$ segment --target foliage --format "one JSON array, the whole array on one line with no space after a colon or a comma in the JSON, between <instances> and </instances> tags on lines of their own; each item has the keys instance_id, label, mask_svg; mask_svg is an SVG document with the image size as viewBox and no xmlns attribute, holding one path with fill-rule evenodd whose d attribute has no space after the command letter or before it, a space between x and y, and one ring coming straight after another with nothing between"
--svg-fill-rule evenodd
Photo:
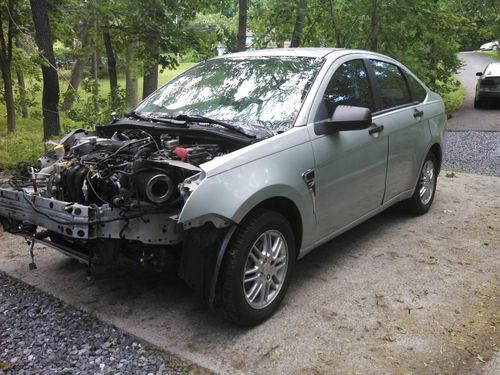
<instances>
[{"instance_id":1,"label":"foliage","mask_svg":"<svg viewBox=\"0 0 500 375\"><path fill-rule=\"evenodd\" d=\"M97 78L102 79L108 76L102 32L109 32L117 62L117 71L120 76L129 68L138 79L150 68L159 65L162 70L176 68L180 62L196 62L215 56L219 42L230 52L237 50L238 0L193 0L188 2L180 0L47 0L56 56L60 69L70 70L71 63L78 59L88 60L93 53L100 57L97 62ZM302 46L313 47L370 48L374 21L376 21L377 51L393 57L402 62L418 75L432 89L436 90L454 103L459 91L452 74L461 66L456 54L460 48L474 49L484 42L500 38L500 0L312 0L308 0L302 40ZM33 35L34 30L29 0L16 0L16 34L22 37L21 46L13 50L12 72L16 112L26 103L30 108L30 116L40 116L40 56L36 51ZM248 11L248 25L255 37L253 48L281 47L292 38L300 0L250 0ZM126 110L123 101L123 85L118 89L116 106L110 105L108 85L97 84L87 63L81 90L76 94L76 106L69 116L75 121L90 124L109 121L111 111L120 113ZM28 89L26 97L21 95L16 78L16 71L23 71ZM69 71L66 75L59 74L59 79L69 80ZM84 49L83 41L87 35L90 42ZM0 5L4 10L8 0L0 0ZM127 55L131 48L132 56Z\"/></svg>"},{"instance_id":2,"label":"foliage","mask_svg":"<svg viewBox=\"0 0 500 375\"><path fill-rule=\"evenodd\" d=\"M75 122L80 123L87 128L92 128L96 125L109 123L112 119L112 112L119 116L122 116L128 109L125 103L125 94L124 90L119 88L116 92L116 99L110 91L106 97L99 95L98 90L99 82L92 78L85 78L82 82L82 88L86 94L86 99L79 102L74 108L67 112L68 118Z\"/></svg>"},{"instance_id":3,"label":"foliage","mask_svg":"<svg viewBox=\"0 0 500 375\"><path fill-rule=\"evenodd\" d=\"M463 86L453 86L456 88L447 90L443 95L443 99L445 103L446 112L449 113L454 112L458 110L463 106L465 99L465 90Z\"/></svg>"},{"instance_id":4,"label":"foliage","mask_svg":"<svg viewBox=\"0 0 500 375\"><path fill-rule=\"evenodd\" d=\"M0 129L0 171L7 169L11 170L15 168L18 162L22 160L30 162L35 162L40 155L43 154L42 130L39 120L25 119L19 119L16 133L7 133L6 129Z\"/></svg>"},{"instance_id":5,"label":"foliage","mask_svg":"<svg viewBox=\"0 0 500 375\"><path fill-rule=\"evenodd\" d=\"M500 39L500 0L450 0L446 2L451 10L457 15L468 19L472 23L472 28L466 33L462 33L459 40L462 50L473 50L478 49L480 45L495 39Z\"/></svg>"}]
</instances>

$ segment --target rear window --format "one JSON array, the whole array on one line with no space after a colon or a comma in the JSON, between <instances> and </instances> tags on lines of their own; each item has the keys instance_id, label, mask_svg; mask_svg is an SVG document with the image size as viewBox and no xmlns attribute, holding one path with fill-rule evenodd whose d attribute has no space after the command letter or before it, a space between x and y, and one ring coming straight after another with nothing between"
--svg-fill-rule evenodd
<instances>
[{"instance_id":1,"label":"rear window","mask_svg":"<svg viewBox=\"0 0 500 375\"><path fill-rule=\"evenodd\" d=\"M485 70L484 75L491 76L500 76L500 63L492 63L488 65Z\"/></svg>"},{"instance_id":2,"label":"rear window","mask_svg":"<svg viewBox=\"0 0 500 375\"><path fill-rule=\"evenodd\" d=\"M423 102L425 99L427 95L427 93L425 89L413 76L409 74L405 74L407 80L411 95L413 101Z\"/></svg>"}]
</instances>

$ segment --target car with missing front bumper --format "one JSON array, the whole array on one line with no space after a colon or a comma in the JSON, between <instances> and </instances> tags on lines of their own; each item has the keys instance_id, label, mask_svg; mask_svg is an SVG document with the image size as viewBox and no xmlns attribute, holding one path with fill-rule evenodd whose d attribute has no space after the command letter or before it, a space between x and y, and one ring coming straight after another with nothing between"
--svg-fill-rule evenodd
<instances>
[{"instance_id":1,"label":"car with missing front bumper","mask_svg":"<svg viewBox=\"0 0 500 375\"><path fill-rule=\"evenodd\" d=\"M76 130L54 145L39 161L39 165L25 169L0 186L0 221L6 230L43 243L88 264L131 260L145 267L161 270L174 263L181 278L233 322L244 325L257 324L274 313L285 295L297 260L313 249L398 202L417 214L427 213L433 201L442 157L441 144L446 123L443 101L400 63L384 55L360 50L326 49L278 49L232 54L206 61L181 74L147 98L131 113L93 131Z\"/></svg>"}]
</instances>

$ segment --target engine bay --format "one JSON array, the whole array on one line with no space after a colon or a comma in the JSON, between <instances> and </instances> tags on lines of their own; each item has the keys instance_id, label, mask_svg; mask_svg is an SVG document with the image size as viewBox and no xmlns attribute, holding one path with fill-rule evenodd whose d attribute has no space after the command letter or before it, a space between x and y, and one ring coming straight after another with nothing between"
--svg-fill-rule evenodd
<instances>
[{"instance_id":1,"label":"engine bay","mask_svg":"<svg viewBox=\"0 0 500 375\"><path fill-rule=\"evenodd\" d=\"M197 143L194 137L169 133L149 132L142 129L126 128L115 131L109 136L97 131L90 132L79 129L69 134L59 143L52 143L51 148L39 161L39 168L29 167L26 173L13 179L12 183L19 188L32 188L41 196L67 202L99 206L106 205L126 210L151 207L181 207L184 200L178 185L187 178L199 173L201 169L198 166L215 158L233 151L238 147L222 140L216 143L211 139Z\"/></svg>"}]
</instances>

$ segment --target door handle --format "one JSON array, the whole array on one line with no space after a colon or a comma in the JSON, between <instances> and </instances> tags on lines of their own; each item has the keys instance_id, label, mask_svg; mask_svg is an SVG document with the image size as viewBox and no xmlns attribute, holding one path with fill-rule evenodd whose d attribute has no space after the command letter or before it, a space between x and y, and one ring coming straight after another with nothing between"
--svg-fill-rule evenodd
<instances>
[{"instance_id":1,"label":"door handle","mask_svg":"<svg viewBox=\"0 0 500 375\"><path fill-rule=\"evenodd\" d=\"M416 109L414 111L413 117L414 115L414 118L419 118L419 117L421 118L424 114L424 112L420 110Z\"/></svg>"},{"instance_id":2,"label":"door handle","mask_svg":"<svg viewBox=\"0 0 500 375\"><path fill-rule=\"evenodd\" d=\"M384 126L383 125L379 125L373 124L373 125L369 130L369 134L371 135L382 132L384 128Z\"/></svg>"}]
</instances>

